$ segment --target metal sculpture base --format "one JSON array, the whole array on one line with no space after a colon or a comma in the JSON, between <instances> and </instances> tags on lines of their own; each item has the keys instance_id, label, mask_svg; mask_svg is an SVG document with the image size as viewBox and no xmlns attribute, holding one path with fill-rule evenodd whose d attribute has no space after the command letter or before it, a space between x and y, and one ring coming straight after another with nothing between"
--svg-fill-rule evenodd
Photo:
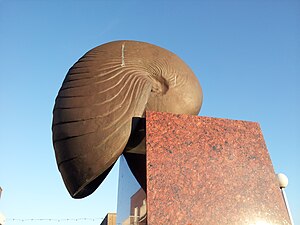
<instances>
[{"instance_id":1,"label":"metal sculpture base","mask_svg":"<svg viewBox=\"0 0 300 225\"><path fill-rule=\"evenodd\" d=\"M266 146L258 123L242 121L185 115L176 115L168 113L146 112L146 143L147 217L147 225L168 224L196 225L210 224L291 224L289 218ZM141 215L140 210L144 207L141 203L131 208L131 214ZM139 217L135 220L133 215L132 222L138 222ZM124 191L125 189L120 181L120 188ZM131 198L131 205L133 199L137 199L133 194ZM135 202L141 202L142 196L140 200ZM127 224L131 224L129 220Z\"/></svg>"}]
</instances>

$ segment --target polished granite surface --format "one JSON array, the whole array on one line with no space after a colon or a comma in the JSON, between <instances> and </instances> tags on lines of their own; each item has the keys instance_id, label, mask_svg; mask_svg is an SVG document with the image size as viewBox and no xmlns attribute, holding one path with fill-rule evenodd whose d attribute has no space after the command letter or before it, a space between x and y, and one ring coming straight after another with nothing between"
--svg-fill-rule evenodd
<instances>
[{"instance_id":1,"label":"polished granite surface","mask_svg":"<svg viewBox=\"0 0 300 225\"><path fill-rule=\"evenodd\" d=\"M267 148L260 128L258 123L252 122L184 115L176 115L168 113L146 112L146 141L147 163L147 199L148 225L169 224L191 225L210 224L235 224L242 225L258 224L262 225L273 224L290 224L288 216Z\"/></svg>"}]
</instances>

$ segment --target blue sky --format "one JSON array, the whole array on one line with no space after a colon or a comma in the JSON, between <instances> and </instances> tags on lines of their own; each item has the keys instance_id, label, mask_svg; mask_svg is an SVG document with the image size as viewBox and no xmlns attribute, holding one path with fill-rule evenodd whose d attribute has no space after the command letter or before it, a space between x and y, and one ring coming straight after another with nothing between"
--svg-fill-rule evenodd
<instances>
[{"instance_id":1,"label":"blue sky","mask_svg":"<svg viewBox=\"0 0 300 225\"><path fill-rule=\"evenodd\" d=\"M300 103L300 1L269 1L265 0L243 1L157 1L29 1L0 0L0 157L0 185L3 189L0 208L7 218L102 218L107 212L116 210L117 177L119 169L115 168L99 189L91 196L82 200L71 199L64 186L56 165L51 138L52 111L55 98L67 71L85 52L98 45L115 40L126 39L143 41L158 45L175 53L187 63L198 77L204 91L204 102L199 115L259 122L276 172L282 172L289 176L289 185L286 190L295 223L300 223L300 196L299 192L300 152ZM14 221L8 220L6 224L57 224L57 222ZM95 221L79 221L65 222L60 224L99 224L101 219Z\"/></svg>"}]
</instances>

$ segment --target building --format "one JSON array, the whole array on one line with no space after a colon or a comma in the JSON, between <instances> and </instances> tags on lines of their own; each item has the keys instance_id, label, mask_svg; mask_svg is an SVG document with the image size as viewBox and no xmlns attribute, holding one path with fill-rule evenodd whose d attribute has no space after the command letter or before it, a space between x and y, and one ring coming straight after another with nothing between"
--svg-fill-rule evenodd
<instances>
[{"instance_id":1,"label":"building","mask_svg":"<svg viewBox=\"0 0 300 225\"><path fill-rule=\"evenodd\" d=\"M0 211L0 225L4 225L5 223L5 218L4 213L3 215ZM1 200L2 189L0 186L0 198Z\"/></svg>"},{"instance_id":2,"label":"building","mask_svg":"<svg viewBox=\"0 0 300 225\"><path fill-rule=\"evenodd\" d=\"M131 197L130 212L130 216L124 221L123 221L122 225L143 225L147 224L146 204L146 195L143 189L141 188Z\"/></svg>"},{"instance_id":3,"label":"building","mask_svg":"<svg viewBox=\"0 0 300 225\"><path fill-rule=\"evenodd\" d=\"M108 213L104 219L101 223L100 225L116 225L116 213Z\"/></svg>"}]
</instances>

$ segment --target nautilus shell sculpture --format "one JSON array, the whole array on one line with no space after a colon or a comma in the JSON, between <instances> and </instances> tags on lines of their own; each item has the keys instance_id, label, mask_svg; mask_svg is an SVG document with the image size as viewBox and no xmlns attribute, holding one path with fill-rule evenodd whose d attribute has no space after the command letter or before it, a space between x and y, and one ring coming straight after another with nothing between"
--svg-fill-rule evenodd
<instances>
[{"instance_id":1,"label":"nautilus shell sculpture","mask_svg":"<svg viewBox=\"0 0 300 225\"><path fill-rule=\"evenodd\" d=\"M91 194L103 181L120 155L124 152L134 152L142 139L135 130L139 127L139 118L143 118L146 110L169 112L179 114L199 114L202 102L202 92L200 84L190 68L178 57L169 51L151 44L135 41L114 41L97 47L89 51L76 62L69 70L57 95L53 112L53 122L52 126L53 136L53 143L58 167L68 191L73 198L82 198ZM130 168L139 180L139 163L127 153Z\"/></svg>"}]
</instances>

